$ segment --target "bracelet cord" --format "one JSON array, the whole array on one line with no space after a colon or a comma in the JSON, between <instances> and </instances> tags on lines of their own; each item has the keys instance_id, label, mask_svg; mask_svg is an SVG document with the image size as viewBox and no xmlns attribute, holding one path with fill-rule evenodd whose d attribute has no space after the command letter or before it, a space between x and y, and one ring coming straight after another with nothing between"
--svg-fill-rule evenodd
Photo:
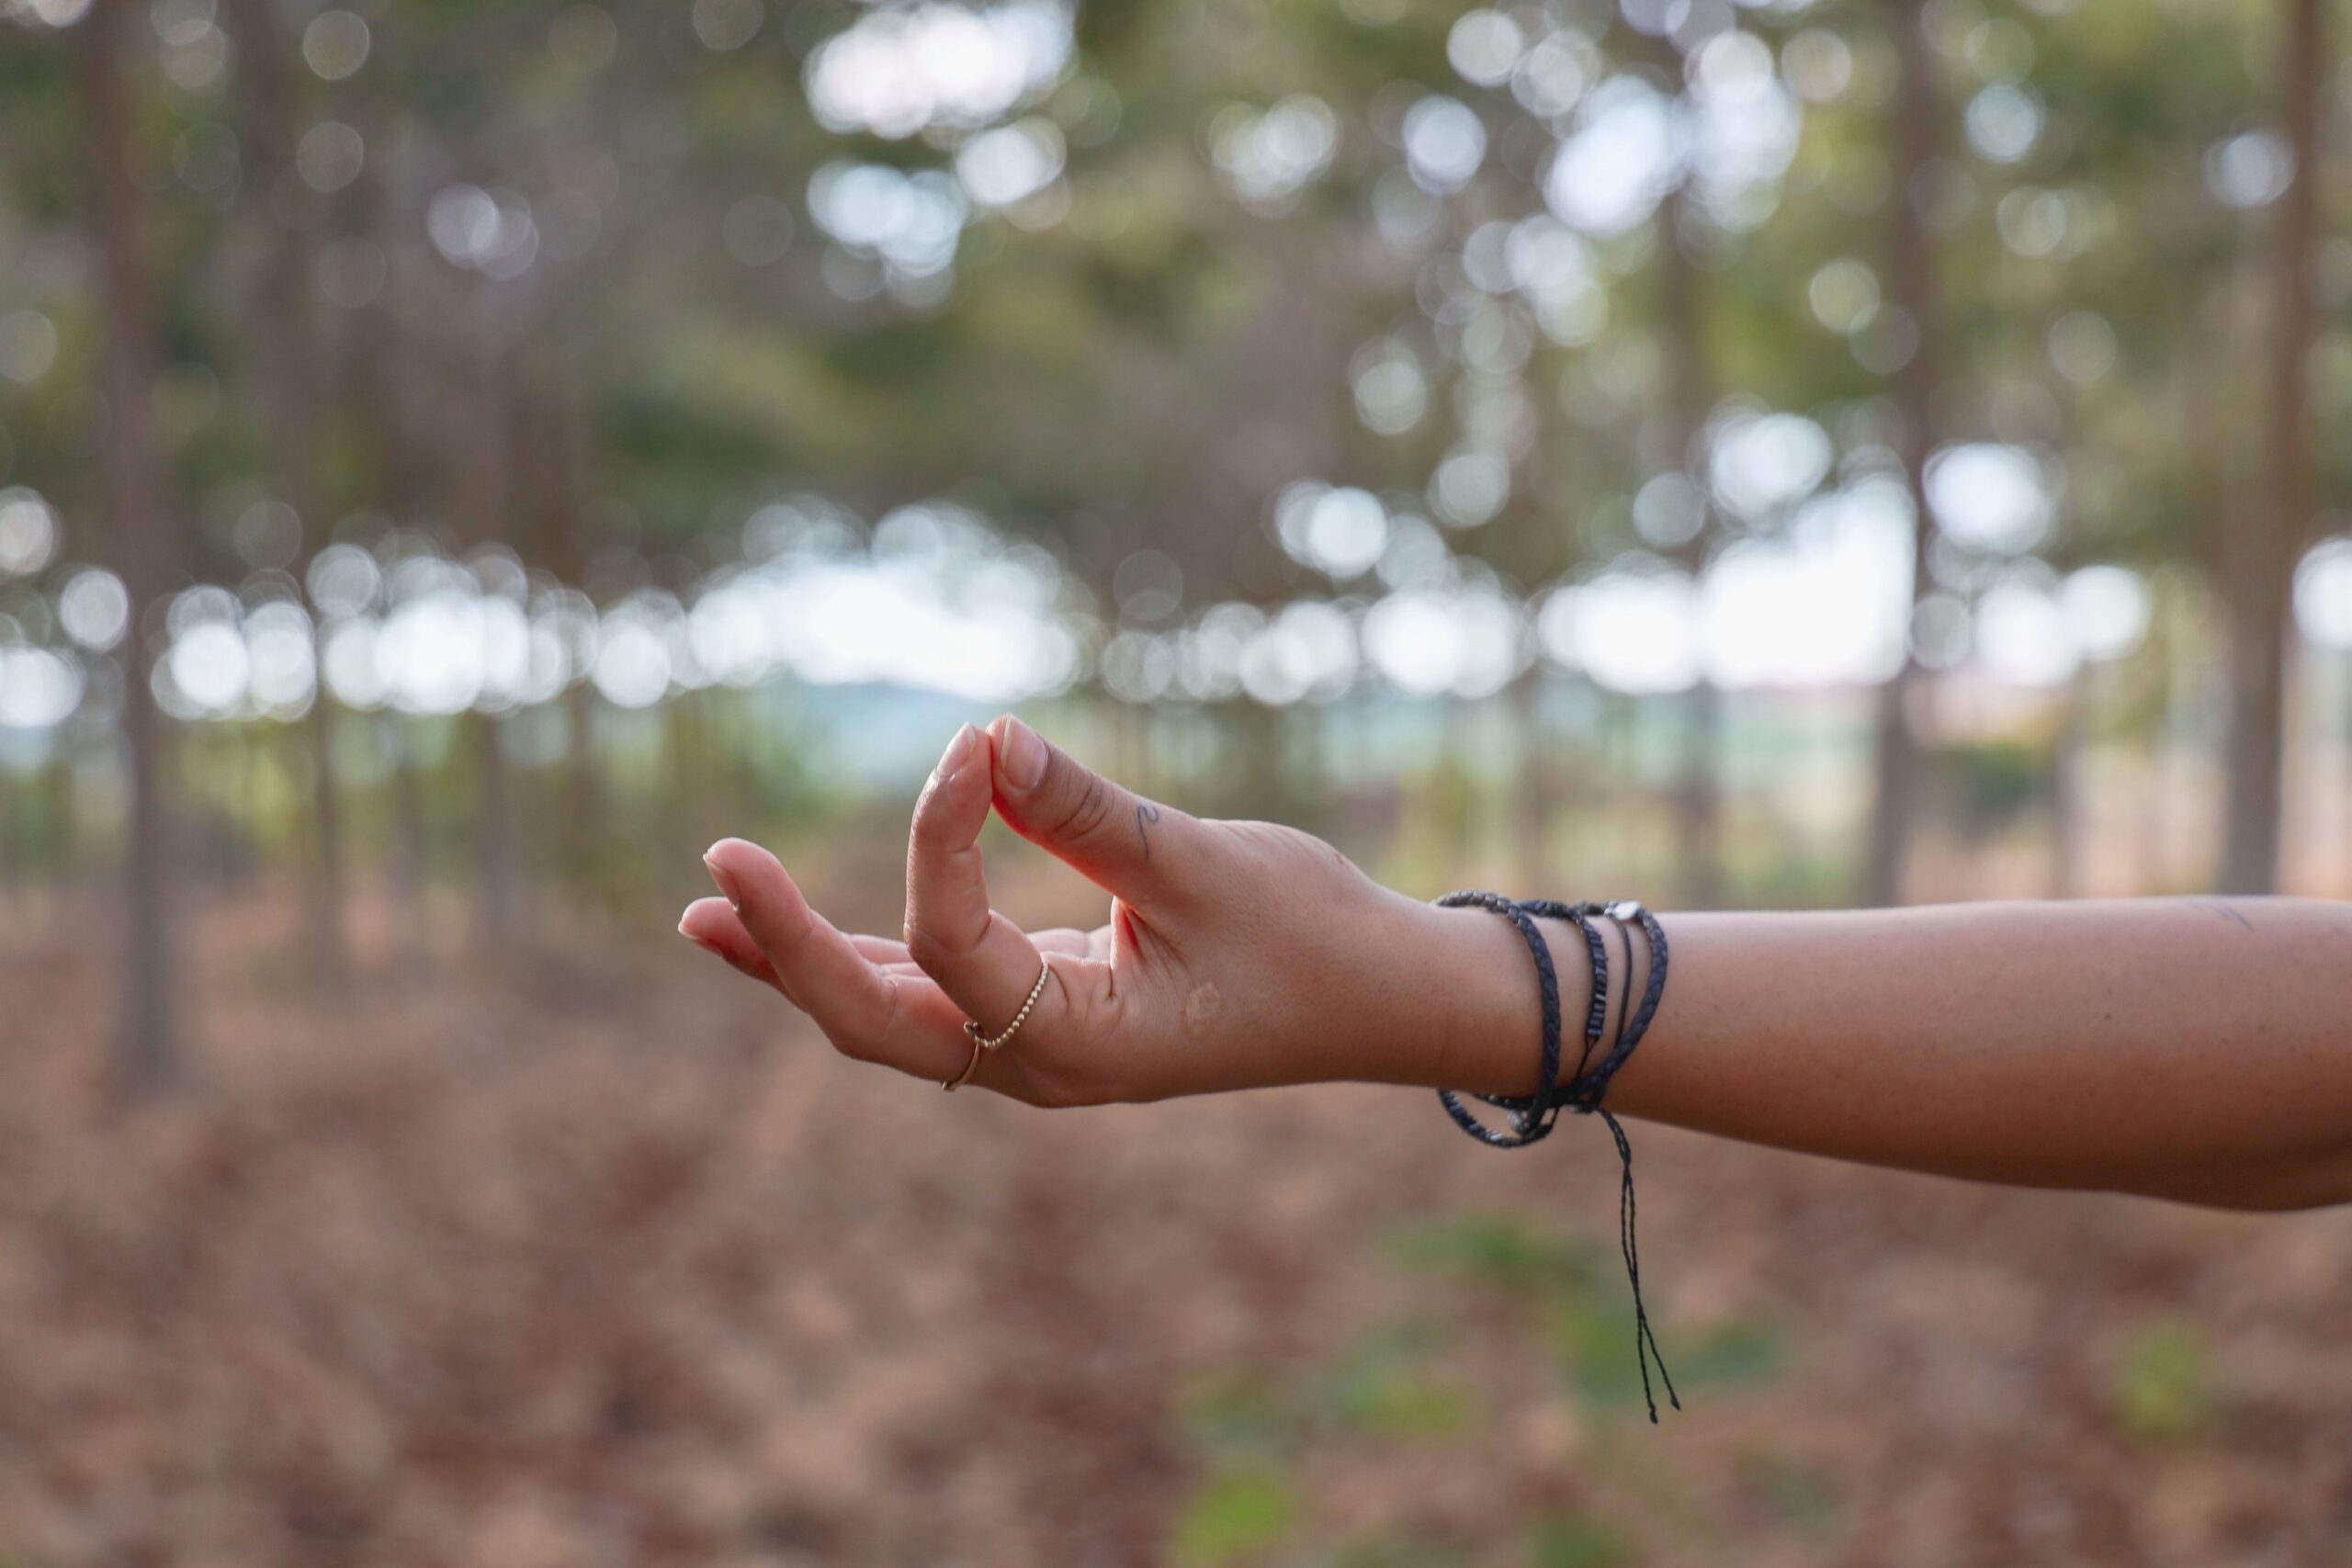
<instances>
[{"instance_id":1,"label":"bracelet cord","mask_svg":"<svg viewBox=\"0 0 2352 1568\"><path fill-rule=\"evenodd\" d=\"M1639 1271L1635 1195L1630 1143L1619 1120L1602 1102L1614 1076L1641 1043L1663 995L1670 951L1657 917L1636 901L1566 903L1551 899L1514 900L1491 892L1464 889L1436 900L1442 908L1481 908L1510 919L1527 946L1537 973L1543 1027L1541 1089L1528 1098L1471 1093L1471 1097L1507 1112L1509 1131L1490 1127L1465 1106L1456 1091L1440 1089L1440 1101L1459 1128L1491 1147L1525 1147L1549 1134L1561 1111L1599 1115L1610 1130L1621 1159L1620 1242L1634 1306L1636 1359L1650 1421L1659 1419L1649 1371L1653 1360L1672 1408L1681 1408L1644 1302ZM1566 1085L1560 1082L1562 1012L1556 972L1548 944L1533 921L1540 917L1574 924L1585 937L1591 971L1590 999L1577 1071ZM1650 968L1643 996L1622 1013L1609 1050L1597 1067L1589 1065L1605 1030L1611 959L1596 919L1607 919L1624 931L1629 971L1634 927L1640 927L1649 952Z\"/></svg>"}]
</instances>

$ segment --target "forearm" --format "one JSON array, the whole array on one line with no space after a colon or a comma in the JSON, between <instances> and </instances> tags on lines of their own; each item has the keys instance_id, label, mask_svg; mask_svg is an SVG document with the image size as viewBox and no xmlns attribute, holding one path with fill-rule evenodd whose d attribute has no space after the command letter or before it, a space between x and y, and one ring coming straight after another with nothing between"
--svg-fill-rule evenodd
<instances>
[{"instance_id":1,"label":"forearm","mask_svg":"<svg viewBox=\"0 0 2352 1568\"><path fill-rule=\"evenodd\" d=\"M1620 1113L1806 1152L2006 1183L2115 1189L2229 1205L2276 1207L2352 1199L2352 907L2296 900L2148 900L2129 902L1976 905L1859 913L1669 915L1670 984L1645 1043L1614 1082L1608 1103ZM1475 940L1482 992L1500 998L1487 1026L1455 1034L1445 1068L1475 1077L1461 1086L1522 1093L1532 1085L1534 1000L1526 955L1503 922L1482 916L1494 931ZM1554 928L1572 1065L1589 974L1576 932ZM1627 977L1623 947L1612 946L1620 998L1641 980L1641 942Z\"/></svg>"}]
</instances>

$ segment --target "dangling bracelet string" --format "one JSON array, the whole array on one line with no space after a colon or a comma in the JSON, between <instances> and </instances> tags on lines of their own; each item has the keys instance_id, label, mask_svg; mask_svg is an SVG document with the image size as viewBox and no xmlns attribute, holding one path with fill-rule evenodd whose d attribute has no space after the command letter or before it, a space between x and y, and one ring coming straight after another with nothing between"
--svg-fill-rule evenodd
<instances>
[{"instance_id":1,"label":"dangling bracelet string","mask_svg":"<svg viewBox=\"0 0 2352 1568\"><path fill-rule=\"evenodd\" d=\"M1640 1043L1662 997L1668 957L1668 944L1661 924L1636 900L1610 905L1605 913L1625 931L1629 968L1631 961L1632 924L1638 922L1649 948L1650 973L1640 1005L1621 1018L1611 1055L1592 1074L1580 1076L1569 1088L1581 1111L1598 1114L1607 1125L1621 1155L1621 1247L1634 1301L1637 1363L1641 1370L1645 1401L1653 1425L1658 1417L1648 1375L1648 1363L1653 1360L1674 1409L1680 1410L1679 1402L1649 1320L1639 1283L1635 1192L1629 1140L1617 1118L1601 1102L1613 1076Z\"/></svg>"},{"instance_id":2,"label":"dangling bracelet string","mask_svg":"<svg viewBox=\"0 0 2352 1568\"><path fill-rule=\"evenodd\" d=\"M1438 900L1441 907L1477 907L1509 918L1529 948L1538 974L1543 1027L1543 1068L1538 1091L1532 1097L1474 1096L1509 1112L1513 1130L1504 1133L1481 1122L1451 1090L1439 1090L1441 1101L1458 1126L1491 1147L1524 1147L1548 1134L1563 1107L1579 1114L1599 1114L1609 1128L1621 1157L1621 1248L1634 1302L1637 1359L1650 1420L1658 1421L1648 1366L1654 1359L1672 1406L1679 1411L1679 1402L1647 1315L1639 1276L1635 1198L1630 1144L1620 1122L1601 1102L1614 1076L1641 1043L1662 998L1669 954L1665 932L1654 915L1636 901L1567 904L1554 900L1515 901L1489 892L1462 890ZM1584 1048L1575 1077L1564 1086L1559 1081L1561 1016L1556 973L1535 917L1574 923L1585 936L1593 967ZM1609 954L1593 917L1605 917L1624 931L1630 969L1633 927L1638 923L1649 950L1650 968L1643 997L1622 1015L1609 1053L1596 1068L1589 1064L1603 1031L1607 1007Z\"/></svg>"}]
</instances>

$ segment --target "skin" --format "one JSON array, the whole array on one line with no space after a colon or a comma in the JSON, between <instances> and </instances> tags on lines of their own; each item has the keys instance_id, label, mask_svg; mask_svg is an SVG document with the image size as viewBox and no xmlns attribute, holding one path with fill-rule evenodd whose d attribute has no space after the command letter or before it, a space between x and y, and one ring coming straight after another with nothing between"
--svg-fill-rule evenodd
<instances>
[{"instance_id":1,"label":"skin","mask_svg":"<svg viewBox=\"0 0 2352 1568\"><path fill-rule=\"evenodd\" d=\"M1195 818L1097 775L1009 716L952 740L913 811L903 938L843 934L816 913L775 857L744 840L722 840L705 859L722 894L686 909L680 931L806 1011L843 1054L939 1082L961 1074L973 1053L965 1021L1001 1031L1047 969L1037 1004L1013 1041L982 1056L969 1084L1039 1106L1077 1106L1342 1079L1525 1094L1535 1089L1540 1026L1530 956L1510 925L1487 911L1442 909L1380 886L1320 840L1277 824ZM1666 917L1670 982L1646 1039L1609 1091L1612 1111L1793 1150L2006 1184L2112 1190L2244 1209L2298 1208L2352 1199L2352 907L2297 899L2152 899L1810 914L1683 914ZM991 811L1114 897L1104 927L1027 933L990 908L977 840ZM1560 978L1571 1062L1589 978L1577 932L1544 921ZM1609 1026L1647 976L1645 946L1608 925L1612 963Z\"/></svg>"}]
</instances>

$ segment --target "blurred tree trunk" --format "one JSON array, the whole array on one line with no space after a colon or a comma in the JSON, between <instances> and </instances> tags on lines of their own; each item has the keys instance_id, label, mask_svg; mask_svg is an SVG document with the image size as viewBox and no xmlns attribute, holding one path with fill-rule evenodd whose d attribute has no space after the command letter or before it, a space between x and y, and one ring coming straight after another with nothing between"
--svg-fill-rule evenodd
<instances>
[{"instance_id":1,"label":"blurred tree trunk","mask_svg":"<svg viewBox=\"0 0 2352 1568\"><path fill-rule=\"evenodd\" d=\"M2340 831L2341 872L2339 894L2352 898L2352 652L2347 652L2337 659L2343 727L2338 755L2338 827Z\"/></svg>"},{"instance_id":2,"label":"blurred tree trunk","mask_svg":"<svg viewBox=\"0 0 2352 1568\"><path fill-rule=\"evenodd\" d=\"M587 500L591 492L589 449L569 367L541 363L537 373L517 380L517 447L526 477L526 494L517 499L529 527L529 559L569 587L583 590L591 579L598 541L593 536ZM563 807L551 838L560 874L586 886L607 849L596 712L600 699L585 671L580 671L566 696L566 752Z\"/></svg>"},{"instance_id":3,"label":"blurred tree trunk","mask_svg":"<svg viewBox=\"0 0 2352 1568\"><path fill-rule=\"evenodd\" d=\"M79 882L78 864L82 845L74 761L62 747L51 758L43 771L43 784L47 796L44 832L51 852L47 874L53 892L62 895Z\"/></svg>"},{"instance_id":4,"label":"blurred tree trunk","mask_svg":"<svg viewBox=\"0 0 2352 1568\"><path fill-rule=\"evenodd\" d=\"M344 391L354 421L365 434L372 470L366 480L368 494L397 521L408 522L424 496L435 456L432 442L422 434L415 409L418 382L417 337L401 317L401 302L407 285L400 231L403 218L414 222L419 215L401 212L380 158L370 157L345 194L355 233L379 246L386 262L385 276L374 299L349 313ZM379 117L366 95L355 95L352 118L372 150L391 136L378 130Z\"/></svg>"},{"instance_id":5,"label":"blurred tree trunk","mask_svg":"<svg viewBox=\"0 0 2352 1568\"><path fill-rule=\"evenodd\" d=\"M601 698L592 682L579 678L568 694L567 835L567 870L584 885L593 879L605 838L605 797L601 765L599 707Z\"/></svg>"},{"instance_id":6,"label":"blurred tree trunk","mask_svg":"<svg viewBox=\"0 0 2352 1568\"><path fill-rule=\"evenodd\" d=\"M1714 397L1713 365L1706 341L1698 273L1683 243L1682 231L1696 212L1687 185L1678 189L1660 217L1665 230L1659 248L1660 284L1668 368L1668 415L1675 464L1693 486L1702 509L1699 527L1675 556L1695 584L1708 559L1719 521L1708 484L1705 423ZM1711 909L1723 903L1722 767L1724 727L1722 694L1702 668L1683 700L1685 755L1675 801L1678 897L1684 908Z\"/></svg>"},{"instance_id":7,"label":"blurred tree trunk","mask_svg":"<svg viewBox=\"0 0 2352 1568\"><path fill-rule=\"evenodd\" d=\"M419 354L423 334L412 331L401 313L408 285L401 234L401 214L384 159L370 156L345 194L354 233L381 247L387 271L376 298L346 314L348 328L338 367L342 399L369 465L363 489L395 524L411 524L421 506L447 482L438 468L443 455L417 413L429 358ZM374 736L390 764L389 850L386 859L391 960L406 972L424 968L433 949L426 904L431 871L417 722L392 707L375 716ZM371 150L390 141L370 94L346 92L352 118Z\"/></svg>"},{"instance_id":8,"label":"blurred tree trunk","mask_svg":"<svg viewBox=\"0 0 2352 1568\"><path fill-rule=\"evenodd\" d=\"M503 746L503 717L477 709L468 716L477 775L476 840L480 930L487 943L504 945L513 940L515 883L508 769Z\"/></svg>"},{"instance_id":9,"label":"blurred tree trunk","mask_svg":"<svg viewBox=\"0 0 2352 1568\"><path fill-rule=\"evenodd\" d=\"M1148 795L1157 792L1158 784L1153 773L1148 714L1142 705L1111 698L1111 720L1114 739L1116 777L1138 793Z\"/></svg>"},{"instance_id":10,"label":"blurred tree trunk","mask_svg":"<svg viewBox=\"0 0 2352 1568\"><path fill-rule=\"evenodd\" d=\"M294 165L298 115L285 59L290 44L277 0L227 0L225 8L239 47L238 75L245 114L245 179L240 194L257 255L245 325L261 373L271 463L279 494L300 520L302 544L292 568L298 578L325 536L327 504L318 468L324 378L311 250L303 232L281 217L277 204L300 197ZM312 837L306 930L314 977L332 986L347 974L341 813L333 745L334 710L323 680L320 679L302 730L311 796Z\"/></svg>"},{"instance_id":11,"label":"blurred tree trunk","mask_svg":"<svg viewBox=\"0 0 2352 1568\"><path fill-rule=\"evenodd\" d=\"M1894 164L1887 240L1887 297L1912 320L1917 340L1914 351L1895 376L1894 399L1903 422L1902 460L1914 510L1912 581L1901 664L1879 693L1876 718L1873 800L1865 873L1865 900L1881 907L1901 901L1915 811L1920 750L1910 725L1914 695L1925 675L1909 638L1913 613L1934 588L1929 557L1936 528L1924 489L1924 468L1935 445L1933 404L1939 370L1941 325L1934 251L1921 208L1921 178L1939 156L1945 118L1939 62L1925 28L1925 0L1894 0L1887 12L1898 69L1886 127Z\"/></svg>"},{"instance_id":12,"label":"blurred tree trunk","mask_svg":"<svg viewBox=\"0 0 2352 1568\"><path fill-rule=\"evenodd\" d=\"M1234 789L1233 805L1223 814L1279 819L1295 803L1285 765L1283 715L1266 705L1245 700L1208 710L1220 717L1217 726L1228 749L1239 751L1238 763L1227 773L1227 786Z\"/></svg>"},{"instance_id":13,"label":"blurred tree trunk","mask_svg":"<svg viewBox=\"0 0 2352 1568\"><path fill-rule=\"evenodd\" d=\"M453 450L454 508L466 546L474 548L503 543L507 536L511 496L507 412L509 355L500 339L503 329L483 288L469 289L458 315L464 333L455 344L447 418L455 425L446 433ZM477 706L467 717L476 776L475 849L479 923L482 938L492 945L504 945L513 936L515 883L509 781L502 716Z\"/></svg>"},{"instance_id":14,"label":"blurred tree trunk","mask_svg":"<svg viewBox=\"0 0 2352 1568\"><path fill-rule=\"evenodd\" d=\"M13 914L20 901L28 899L31 881L25 845L30 836L21 818L35 814L34 792L18 776L0 773L0 913Z\"/></svg>"},{"instance_id":15,"label":"blurred tree trunk","mask_svg":"<svg viewBox=\"0 0 2352 1568\"><path fill-rule=\"evenodd\" d=\"M2225 749L2226 804L2220 888L2226 893L2262 894L2277 889L2283 810L2287 665L2292 633L2292 578L2300 551L2312 525L2312 483L2307 402L2309 346L2312 332L2312 250L2316 229L2318 132L2326 70L2324 7L2320 0L2288 0L2281 82L2282 109L2293 160L2293 174L2273 213L2271 305L2264 506L2225 529L2220 557L2228 611L2229 725Z\"/></svg>"},{"instance_id":16,"label":"blurred tree trunk","mask_svg":"<svg viewBox=\"0 0 2352 1568\"><path fill-rule=\"evenodd\" d=\"M2052 896L2063 898L2084 897L2089 884L2090 835L2095 830L2089 807L2086 773L2097 666L2086 660L2077 669L2062 699L2061 721L2053 750L2052 782Z\"/></svg>"},{"instance_id":17,"label":"blurred tree trunk","mask_svg":"<svg viewBox=\"0 0 2352 1568\"><path fill-rule=\"evenodd\" d=\"M1547 897L1555 874L1550 853L1550 829L1553 807L1554 779L1544 721L1543 700L1544 665L1540 656L1512 682L1508 694L1518 747L1513 814L1517 857L1525 882Z\"/></svg>"},{"instance_id":18,"label":"blurred tree trunk","mask_svg":"<svg viewBox=\"0 0 2352 1568\"><path fill-rule=\"evenodd\" d=\"M429 956L431 926L424 917L424 893L427 872L426 824L414 733L415 720L404 718L394 709L377 716L380 744L386 748L390 758L391 818L390 869L393 905L400 914L392 920L395 965L407 970L421 969Z\"/></svg>"},{"instance_id":19,"label":"blurred tree trunk","mask_svg":"<svg viewBox=\"0 0 2352 1568\"><path fill-rule=\"evenodd\" d=\"M125 993L116 1067L126 1089L147 1092L170 1083L181 1069L174 1032L175 990L173 840L167 795L172 737L153 700L148 674L162 649L160 602L171 588L176 550L166 473L152 405L157 361L154 291L144 204L129 163L133 87L128 74L149 45L144 7L111 2L92 6L80 29L84 138L96 263L106 429L101 478L113 535L113 561L128 590L130 608L121 719L131 771L126 883L128 942L122 970Z\"/></svg>"}]
</instances>

